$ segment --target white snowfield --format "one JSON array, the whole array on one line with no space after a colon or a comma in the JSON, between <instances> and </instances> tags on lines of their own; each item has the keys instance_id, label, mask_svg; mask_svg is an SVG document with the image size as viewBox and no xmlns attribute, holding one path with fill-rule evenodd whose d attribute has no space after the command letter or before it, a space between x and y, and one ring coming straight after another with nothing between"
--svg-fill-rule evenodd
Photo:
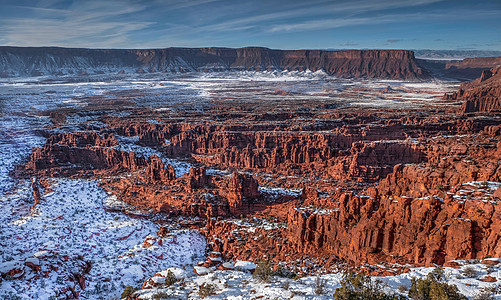
<instances>
[{"instance_id":1,"label":"white snowfield","mask_svg":"<svg viewBox=\"0 0 501 300\"><path fill-rule=\"evenodd\" d=\"M247 266L256 266L250 262L236 261L234 270L216 271L207 269L201 277L188 270L182 273L173 268L164 270L161 275L151 278L153 282L163 282L154 286L137 291L136 295L141 299L200 299L199 291L201 287L210 285L214 286L214 294L205 299L331 299L336 289L341 286L342 273L322 275L318 278L326 284L321 294L317 294L317 277L313 276L304 277L297 280L275 276L268 282L261 282L255 278L246 270ZM501 279L501 264L491 267L478 263L471 264L467 261L457 261L462 265L459 269L449 268L443 268L446 277L445 282L456 285L460 293L472 299L484 290L498 286ZM396 276L380 277L373 277L372 279L381 281L386 293L395 293L407 296L407 290L411 287L411 278L423 278L435 268L412 268L410 272ZM169 270L174 273L178 281L170 286L161 285L166 281L158 279L166 276ZM485 282L478 280L488 275L497 279L497 283ZM501 288L498 288L498 294L493 295L494 299L501 299ZM243 267L237 269L237 265Z\"/></svg>"},{"instance_id":2,"label":"white snowfield","mask_svg":"<svg viewBox=\"0 0 501 300\"><path fill-rule=\"evenodd\" d=\"M186 271L182 273L184 277L179 276L179 270L171 269L163 270L160 275L151 278L153 282L161 282L160 277L165 277L170 270L175 274L178 281L170 286L164 286L160 284L137 291L136 295L141 299L161 299L156 297L167 299L199 299L200 286L214 285L214 294L206 299L325 299L331 299L336 289L341 286L342 273L330 274L319 276L320 280L326 282L322 293L317 295L317 277L313 276L304 277L296 280L288 278L274 276L269 282L261 282L252 276L245 267L237 268L237 266L256 266L250 262L238 261L235 265L236 270L216 271L207 269L201 277L192 272ZM467 261L457 261L462 265L459 269L449 268L443 268L446 277L445 282L456 285L460 293L471 299L489 288L498 289L497 294L493 294L494 299L501 299L501 288L499 284L501 277L501 264L491 267L478 263L471 263ZM381 281L386 293L395 293L407 296L407 292L411 285L411 278L423 278L435 268L412 268L410 272L396 276L380 277L373 277L372 279ZM478 280L487 276L497 278L497 282L485 282Z\"/></svg>"},{"instance_id":3,"label":"white snowfield","mask_svg":"<svg viewBox=\"0 0 501 300\"><path fill-rule=\"evenodd\" d=\"M17 295L22 299L48 299L57 292L76 283L69 278L75 273L81 272L87 262L91 262L92 266L89 274L84 274L86 288L80 291L80 299L109 299L114 296L119 296L127 285L138 286L160 269L175 266L192 265L197 261L204 257L206 241L204 237L196 231L171 231L171 236L160 238L156 234L160 226L148 220L132 218L120 213L107 212L103 207L103 202L108 196L94 181L63 179L57 179L52 187L53 191L42 195L42 202L29 212L33 201L31 194L31 187L28 182L18 186L18 190L2 198L0 204L0 272L4 273L16 268L23 271L0 283L0 299L10 299ZM36 271L27 266L27 261L40 266L40 270ZM57 271L50 267L58 266Z\"/></svg>"}]
</instances>

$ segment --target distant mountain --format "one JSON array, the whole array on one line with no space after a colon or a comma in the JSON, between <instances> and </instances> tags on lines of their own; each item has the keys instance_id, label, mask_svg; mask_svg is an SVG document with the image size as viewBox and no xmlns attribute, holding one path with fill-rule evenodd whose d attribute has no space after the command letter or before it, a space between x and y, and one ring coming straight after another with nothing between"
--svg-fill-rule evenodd
<instances>
[{"instance_id":1,"label":"distant mountain","mask_svg":"<svg viewBox=\"0 0 501 300\"><path fill-rule=\"evenodd\" d=\"M465 58L488 57L492 57L501 56L501 51L487 50L429 50L423 49L421 50L413 50L416 58L424 59L437 60L461 60Z\"/></svg>"},{"instance_id":2,"label":"distant mountain","mask_svg":"<svg viewBox=\"0 0 501 300\"><path fill-rule=\"evenodd\" d=\"M314 50L277 50L259 47L250 47L234 49L230 48L176 48L154 49L86 49L47 47L0 47L0 75L4 77L17 76L27 76L77 74L136 73L159 72L198 72L227 71L238 70L317 71L321 70L329 74L340 77L395 79L412 80L429 78L429 74L418 65L412 51L404 50L344 50L336 51Z\"/></svg>"},{"instance_id":3,"label":"distant mountain","mask_svg":"<svg viewBox=\"0 0 501 300\"><path fill-rule=\"evenodd\" d=\"M469 81L473 80L481 75L483 71L493 68L499 68L501 65L501 56L496 57L483 57L467 58L460 60L432 59L424 59L422 58L416 59L420 66L426 69L433 77L447 80L451 80Z\"/></svg>"}]
</instances>

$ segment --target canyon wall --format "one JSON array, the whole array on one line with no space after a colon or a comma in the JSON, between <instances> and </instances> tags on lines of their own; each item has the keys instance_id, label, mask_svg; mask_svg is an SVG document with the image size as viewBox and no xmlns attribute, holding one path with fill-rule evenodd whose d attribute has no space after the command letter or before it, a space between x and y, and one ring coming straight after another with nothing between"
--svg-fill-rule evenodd
<instances>
[{"instance_id":1,"label":"canyon wall","mask_svg":"<svg viewBox=\"0 0 501 300\"><path fill-rule=\"evenodd\" d=\"M451 100L459 100L463 101L460 111L464 113L481 112L490 112L501 111L501 68L498 67L483 71L481 76L474 81L462 84L457 92L449 95L444 95L444 99Z\"/></svg>"},{"instance_id":2,"label":"canyon wall","mask_svg":"<svg viewBox=\"0 0 501 300\"><path fill-rule=\"evenodd\" d=\"M312 50L277 50L259 47L250 47L234 49L230 48L175 48L134 50L120 49L87 49L44 47L33 48L23 47L0 47L0 72L3 77L22 75L32 75L83 74L118 72L134 72L139 73L172 71L176 72L199 71L258 70L268 70L313 71L322 70L329 74L342 77L402 79L411 80L428 78L429 74L417 64L412 51L404 50L346 50L334 51Z\"/></svg>"},{"instance_id":3,"label":"canyon wall","mask_svg":"<svg viewBox=\"0 0 501 300\"><path fill-rule=\"evenodd\" d=\"M466 58L460 61L446 63L446 69L454 69L452 68L461 69L489 69L495 67L501 67L501 57L480 57L476 58Z\"/></svg>"}]
</instances>

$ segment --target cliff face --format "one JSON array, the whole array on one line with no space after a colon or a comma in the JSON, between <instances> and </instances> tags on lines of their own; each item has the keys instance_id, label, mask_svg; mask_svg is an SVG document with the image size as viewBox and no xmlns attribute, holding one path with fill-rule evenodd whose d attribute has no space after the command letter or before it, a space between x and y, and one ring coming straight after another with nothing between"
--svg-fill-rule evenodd
<instances>
[{"instance_id":1,"label":"cliff face","mask_svg":"<svg viewBox=\"0 0 501 300\"><path fill-rule=\"evenodd\" d=\"M228 48L176 48L135 50L103 49L41 48L11 47L0 47L0 71L2 76L25 75L70 74L79 74L117 72L124 70L128 72L167 72L246 70L278 70L311 71L324 70L326 73L340 77L356 77L402 79L422 79L430 76L417 64L412 51L402 50L358 50L336 51L308 50L276 50L258 47L250 47L234 49Z\"/></svg>"},{"instance_id":2,"label":"cliff face","mask_svg":"<svg viewBox=\"0 0 501 300\"><path fill-rule=\"evenodd\" d=\"M65 133L51 136L43 147L34 148L29 161L26 165L19 166L18 171L22 171L28 174L51 175L71 175L86 170L136 170L148 165L147 161L142 157L137 155L133 152L127 152L118 150L112 147L118 144L113 135L108 135L100 136L94 132L77 132L73 134Z\"/></svg>"},{"instance_id":3,"label":"cliff face","mask_svg":"<svg viewBox=\"0 0 501 300\"><path fill-rule=\"evenodd\" d=\"M417 199L395 196L374 201L370 198L360 198L354 195L347 195L340 198L340 206L336 209L318 213L305 210L291 210L288 221L289 239L290 244L297 252L317 254L320 250L355 262L369 261L374 263L386 260L389 255L402 258L415 264L443 264L448 261L460 258L464 259L485 257L487 255L500 255L499 217L501 212L498 205L478 200L470 200L458 203L449 198L444 201L438 197L429 197Z\"/></svg>"},{"instance_id":4,"label":"cliff face","mask_svg":"<svg viewBox=\"0 0 501 300\"><path fill-rule=\"evenodd\" d=\"M461 112L466 113L488 111L497 111L501 110L501 68L494 68L492 69L483 71L481 77L469 83L462 84L459 91L449 95L445 95L443 99L456 100L464 100L463 104L461 107Z\"/></svg>"},{"instance_id":5,"label":"cliff face","mask_svg":"<svg viewBox=\"0 0 501 300\"><path fill-rule=\"evenodd\" d=\"M99 134L93 131L53 134L43 147L34 149L29 161L19 168L20 173L31 177L84 175L102 179L102 187L128 204L140 209L164 213L171 217L182 216L197 217L199 221L189 226L203 227L212 249L221 252L226 259L260 259L265 256L277 262L289 260L301 262L310 257L322 260L339 258L355 264L366 262L373 264L384 262L421 265L444 264L451 260L501 256L501 164L500 120L488 117L425 114L406 111L387 112L376 117L370 111L342 112L329 115L330 121L307 123L303 118L291 119L286 123L281 113L276 119L249 117L243 122L228 118L227 112L211 113L214 122L200 123L200 115L179 118L178 112L151 112L151 119L160 122L140 121L134 113L128 117L107 119ZM177 177L174 168L153 155L146 159L133 152L119 151L117 135L137 137L137 144L150 146L171 159L187 159L193 166L188 173ZM498 75L489 71L475 84L487 82ZM247 217L243 223L224 220L231 217ZM37 185L33 184L33 191L35 200Z\"/></svg>"},{"instance_id":6,"label":"cliff face","mask_svg":"<svg viewBox=\"0 0 501 300\"><path fill-rule=\"evenodd\" d=\"M454 69L452 68L461 69L474 69L478 68L485 69L489 69L496 66L501 66L501 57L479 57L477 58L466 58L460 61L447 63L446 69Z\"/></svg>"}]
</instances>

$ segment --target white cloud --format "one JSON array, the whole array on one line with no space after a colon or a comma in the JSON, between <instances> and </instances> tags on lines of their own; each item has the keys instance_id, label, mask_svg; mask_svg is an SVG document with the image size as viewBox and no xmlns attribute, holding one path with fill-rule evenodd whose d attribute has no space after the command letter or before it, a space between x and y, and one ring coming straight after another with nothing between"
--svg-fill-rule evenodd
<instances>
[{"instance_id":1,"label":"white cloud","mask_svg":"<svg viewBox=\"0 0 501 300\"><path fill-rule=\"evenodd\" d=\"M452 18L456 19L458 15L462 15L463 19L484 17L493 16L500 13L500 11L477 11L469 10L471 11L456 10L453 15L451 12L421 13L395 14L384 14L372 17L352 17L330 18L318 19L310 21L289 23L272 26L269 30L271 32L293 32L319 30L330 29L350 26L365 25L412 21L425 20L444 20Z\"/></svg>"},{"instance_id":2,"label":"white cloud","mask_svg":"<svg viewBox=\"0 0 501 300\"><path fill-rule=\"evenodd\" d=\"M255 0L251 2L212 0L86 0L79 1L57 0L32 0L38 4L30 7L18 7L17 12L23 12L23 16L0 14L0 44L24 46L48 46L120 48L145 47L164 47L176 45L191 46L204 45L208 46L233 44L238 46L247 39L252 43L259 43L285 32L303 32L352 26L432 20L451 20L459 15L464 19L491 17L501 12L495 9L490 11L475 9L470 10L453 8L449 10L426 6L444 0L381 0L377 1L361 0L342 1L322 0L298 1L279 1Z\"/></svg>"},{"instance_id":3,"label":"white cloud","mask_svg":"<svg viewBox=\"0 0 501 300\"><path fill-rule=\"evenodd\" d=\"M0 31L9 45L26 46L44 46L53 45L73 47L114 47L127 45L129 33L146 28L155 23L151 22L135 22L122 18L126 15L136 13L145 8L139 5L125 5L120 1L99 1L91 0L77 3L65 9L57 9L41 7L34 7L24 8L35 11L39 16L35 18L12 18L3 20L4 26Z\"/></svg>"}]
</instances>

